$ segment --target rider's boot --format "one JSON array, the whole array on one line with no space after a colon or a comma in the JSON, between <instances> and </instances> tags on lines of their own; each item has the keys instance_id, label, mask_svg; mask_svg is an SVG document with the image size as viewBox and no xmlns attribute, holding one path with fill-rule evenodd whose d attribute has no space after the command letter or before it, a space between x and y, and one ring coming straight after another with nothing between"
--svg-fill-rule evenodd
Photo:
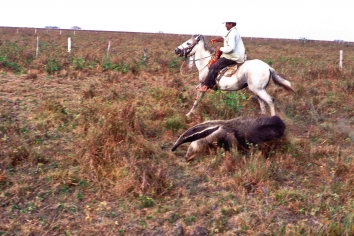
<instances>
[{"instance_id":1,"label":"rider's boot","mask_svg":"<svg viewBox=\"0 0 354 236\"><path fill-rule=\"evenodd\" d=\"M200 86L202 87L197 88L197 91L204 92L206 92L208 89L209 88L205 85Z\"/></svg>"}]
</instances>

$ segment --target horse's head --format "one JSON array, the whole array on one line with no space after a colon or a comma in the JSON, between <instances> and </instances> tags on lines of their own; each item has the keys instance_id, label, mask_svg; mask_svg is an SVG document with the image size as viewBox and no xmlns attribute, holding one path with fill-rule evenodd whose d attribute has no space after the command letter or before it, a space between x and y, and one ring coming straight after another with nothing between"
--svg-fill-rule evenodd
<instances>
[{"instance_id":1,"label":"horse's head","mask_svg":"<svg viewBox=\"0 0 354 236\"><path fill-rule=\"evenodd\" d=\"M193 35L191 39L188 40L182 44L178 46L175 50L175 54L179 55L181 58L182 56L186 57L190 54L195 46L196 45L197 45L202 37L202 35L198 35L200 34L196 35Z\"/></svg>"}]
</instances>

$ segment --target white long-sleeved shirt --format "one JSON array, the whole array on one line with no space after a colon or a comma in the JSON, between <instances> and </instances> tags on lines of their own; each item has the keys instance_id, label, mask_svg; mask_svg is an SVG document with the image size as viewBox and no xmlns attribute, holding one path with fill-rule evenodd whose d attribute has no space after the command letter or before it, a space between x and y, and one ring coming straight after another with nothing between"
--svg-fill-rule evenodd
<instances>
[{"instance_id":1,"label":"white long-sleeved shirt","mask_svg":"<svg viewBox=\"0 0 354 236\"><path fill-rule=\"evenodd\" d=\"M237 27L232 27L224 37L224 45L219 49L223 52L221 56L221 57L235 61L238 63L242 63L244 62L245 54L245 48L241 37L239 33L236 28Z\"/></svg>"}]
</instances>

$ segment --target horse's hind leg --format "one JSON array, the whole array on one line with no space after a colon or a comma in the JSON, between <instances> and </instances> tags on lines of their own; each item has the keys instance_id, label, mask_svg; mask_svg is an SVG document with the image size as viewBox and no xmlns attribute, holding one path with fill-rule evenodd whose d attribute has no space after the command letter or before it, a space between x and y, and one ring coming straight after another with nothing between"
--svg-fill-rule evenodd
<instances>
[{"instance_id":1,"label":"horse's hind leg","mask_svg":"<svg viewBox=\"0 0 354 236\"><path fill-rule=\"evenodd\" d=\"M264 115L266 114L266 104L260 97L256 97L258 98L258 101L260 105L261 110L261 114Z\"/></svg>"},{"instance_id":2,"label":"horse's hind leg","mask_svg":"<svg viewBox=\"0 0 354 236\"><path fill-rule=\"evenodd\" d=\"M260 104L261 110L263 114L266 114L266 111L264 102L268 104L270 108L271 112L271 116L275 116L275 108L273 98L264 90L262 91L258 91L260 92L256 93L258 97L258 100Z\"/></svg>"}]
</instances>

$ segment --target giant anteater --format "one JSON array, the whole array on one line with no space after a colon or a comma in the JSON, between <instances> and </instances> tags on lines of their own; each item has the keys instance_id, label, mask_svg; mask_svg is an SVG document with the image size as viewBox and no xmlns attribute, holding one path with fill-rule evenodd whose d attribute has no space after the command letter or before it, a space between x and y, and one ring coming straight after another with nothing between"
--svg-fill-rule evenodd
<instances>
[{"instance_id":1,"label":"giant anteater","mask_svg":"<svg viewBox=\"0 0 354 236\"><path fill-rule=\"evenodd\" d=\"M246 152L247 156L249 155L249 149L251 144L260 144L274 140L282 137L284 134L286 126L282 120L277 116L273 116L271 117L249 118L241 117L228 120L213 120L204 122L194 126L187 130L180 136L172 147L172 151L182 144L188 142L192 142L189 147L185 157L187 161L191 160L195 154L204 150L208 147L212 147L216 141L218 146L223 148L227 151L230 151L231 147L235 145L242 149L241 150Z\"/></svg>"}]
</instances>

